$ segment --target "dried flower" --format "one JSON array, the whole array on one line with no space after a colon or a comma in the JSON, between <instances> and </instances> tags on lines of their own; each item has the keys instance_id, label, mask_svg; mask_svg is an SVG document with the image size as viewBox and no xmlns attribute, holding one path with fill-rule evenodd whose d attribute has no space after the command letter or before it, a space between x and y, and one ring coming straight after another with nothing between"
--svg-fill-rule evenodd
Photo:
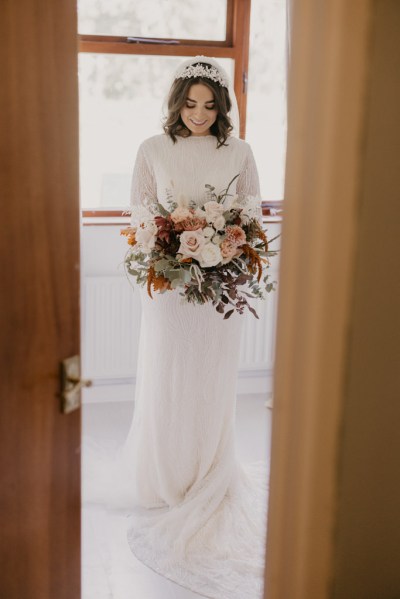
<instances>
[{"instance_id":1,"label":"dried flower","mask_svg":"<svg viewBox=\"0 0 400 599\"><path fill-rule=\"evenodd\" d=\"M133 227L127 227L123 229L120 232L121 235L125 235L127 237L127 241L129 245L134 246L136 243L136 236L135 238L136 229Z\"/></svg>"},{"instance_id":2,"label":"dried flower","mask_svg":"<svg viewBox=\"0 0 400 599\"><path fill-rule=\"evenodd\" d=\"M249 259L248 269L252 274L258 271L257 277L258 283L261 277L262 271L262 265L260 257L256 250L254 250L249 244L244 244L241 248L245 254Z\"/></svg>"}]
</instances>

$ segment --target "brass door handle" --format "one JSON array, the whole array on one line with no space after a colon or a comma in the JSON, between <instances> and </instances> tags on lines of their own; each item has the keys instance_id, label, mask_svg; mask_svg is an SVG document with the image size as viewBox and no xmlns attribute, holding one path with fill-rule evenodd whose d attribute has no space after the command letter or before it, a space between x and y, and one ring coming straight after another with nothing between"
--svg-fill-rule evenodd
<instances>
[{"instance_id":1,"label":"brass door handle","mask_svg":"<svg viewBox=\"0 0 400 599\"><path fill-rule=\"evenodd\" d=\"M88 387L92 385L92 380L82 380L80 377L80 356L76 355L65 359L61 363L61 411L64 413L69 413L74 410L80 408L81 404L81 391L83 387Z\"/></svg>"}]
</instances>

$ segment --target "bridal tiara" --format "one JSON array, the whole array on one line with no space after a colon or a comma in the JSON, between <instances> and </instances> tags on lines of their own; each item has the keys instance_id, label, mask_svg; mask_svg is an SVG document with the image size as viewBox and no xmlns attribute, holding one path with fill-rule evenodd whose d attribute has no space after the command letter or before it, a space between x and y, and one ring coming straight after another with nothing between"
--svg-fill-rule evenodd
<instances>
[{"instance_id":1,"label":"bridal tiara","mask_svg":"<svg viewBox=\"0 0 400 599\"><path fill-rule=\"evenodd\" d=\"M176 76L176 79L181 78L203 77L208 78L218 83L222 86L228 88L228 82L223 78L221 74L216 67L212 66L204 66L200 64L187 66L182 73Z\"/></svg>"}]
</instances>

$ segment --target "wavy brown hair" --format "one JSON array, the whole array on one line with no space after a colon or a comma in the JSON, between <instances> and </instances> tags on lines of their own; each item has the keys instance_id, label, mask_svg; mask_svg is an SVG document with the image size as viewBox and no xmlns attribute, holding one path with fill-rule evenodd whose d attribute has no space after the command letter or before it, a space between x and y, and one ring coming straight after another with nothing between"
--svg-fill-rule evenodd
<instances>
[{"instance_id":1,"label":"wavy brown hair","mask_svg":"<svg viewBox=\"0 0 400 599\"><path fill-rule=\"evenodd\" d=\"M227 144L225 143L229 136L233 128L231 120L228 115L231 108L231 104L228 89L211 79L203 77L194 77L192 78L177 78L172 85L168 99L168 115L163 124L164 131L171 137L174 143L177 141L176 137L188 137L193 134L185 125L180 115L181 111L184 106L188 96L189 90L192 85L199 83L207 86L213 93L217 115L216 120L210 128L210 133L216 137L218 141L217 148ZM205 63L204 66L210 66Z\"/></svg>"}]
</instances>

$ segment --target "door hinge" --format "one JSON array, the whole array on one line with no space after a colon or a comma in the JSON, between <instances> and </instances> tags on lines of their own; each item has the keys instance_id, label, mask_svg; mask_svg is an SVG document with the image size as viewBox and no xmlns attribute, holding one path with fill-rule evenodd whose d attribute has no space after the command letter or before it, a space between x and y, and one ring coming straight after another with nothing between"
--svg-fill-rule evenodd
<instances>
[{"instance_id":1,"label":"door hinge","mask_svg":"<svg viewBox=\"0 0 400 599\"><path fill-rule=\"evenodd\" d=\"M243 84L243 93L246 94L247 94L248 80L248 76L247 72L243 72L242 80Z\"/></svg>"}]
</instances>

